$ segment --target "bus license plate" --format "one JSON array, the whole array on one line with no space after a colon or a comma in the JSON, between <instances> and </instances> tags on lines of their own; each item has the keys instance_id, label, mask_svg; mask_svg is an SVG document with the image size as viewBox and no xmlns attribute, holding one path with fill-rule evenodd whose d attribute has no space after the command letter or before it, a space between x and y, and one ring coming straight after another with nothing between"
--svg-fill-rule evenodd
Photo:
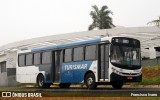
<instances>
[{"instance_id":1,"label":"bus license plate","mask_svg":"<svg viewBox=\"0 0 160 100\"><path fill-rule=\"evenodd\" d=\"M131 77L127 77L127 79L132 80L130 79L134 79Z\"/></svg>"}]
</instances>

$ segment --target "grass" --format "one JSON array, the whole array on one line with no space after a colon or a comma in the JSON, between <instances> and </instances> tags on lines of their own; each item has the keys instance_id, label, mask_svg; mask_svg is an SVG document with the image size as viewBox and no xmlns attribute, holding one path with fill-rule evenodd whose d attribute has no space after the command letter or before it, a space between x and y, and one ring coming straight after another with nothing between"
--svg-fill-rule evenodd
<instances>
[{"instance_id":1,"label":"grass","mask_svg":"<svg viewBox=\"0 0 160 100\"><path fill-rule=\"evenodd\" d=\"M144 80L146 78L150 78L159 77L160 79L160 66L151 66L147 67L142 67L142 72Z\"/></svg>"},{"instance_id":2,"label":"grass","mask_svg":"<svg viewBox=\"0 0 160 100\"><path fill-rule=\"evenodd\" d=\"M160 85L160 66L146 66L142 67L142 82L136 83L131 83L131 85Z\"/></svg>"},{"instance_id":3,"label":"grass","mask_svg":"<svg viewBox=\"0 0 160 100\"><path fill-rule=\"evenodd\" d=\"M150 79L143 79L142 82L139 83L142 85L160 85L160 78L152 78Z\"/></svg>"}]
</instances>

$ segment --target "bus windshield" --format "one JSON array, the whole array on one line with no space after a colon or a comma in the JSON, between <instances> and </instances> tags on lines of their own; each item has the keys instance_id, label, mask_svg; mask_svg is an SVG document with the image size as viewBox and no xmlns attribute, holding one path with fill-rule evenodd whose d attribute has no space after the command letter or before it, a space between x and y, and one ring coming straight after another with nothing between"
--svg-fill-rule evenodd
<instances>
[{"instance_id":1,"label":"bus windshield","mask_svg":"<svg viewBox=\"0 0 160 100\"><path fill-rule=\"evenodd\" d=\"M112 45L111 56L111 63L113 63L125 65L138 65L139 67L140 63L140 48L134 47L125 46L121 45Z\"/></svg>"}]
</instances>

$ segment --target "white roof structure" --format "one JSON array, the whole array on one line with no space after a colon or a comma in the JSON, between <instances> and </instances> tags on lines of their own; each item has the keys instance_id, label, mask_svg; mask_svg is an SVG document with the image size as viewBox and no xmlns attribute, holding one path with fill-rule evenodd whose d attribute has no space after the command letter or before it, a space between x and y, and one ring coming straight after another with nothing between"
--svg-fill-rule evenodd
<instances>
[{"instance_id":1,"label":"white roof structure","mask_svg":"<svg viewBox=\"0 0 160 100\"><path fill-rule=\"evenodd\" d=\"M57 45L61 44L70 43L72 42L85 40L92 39L100 37L106 36L106 31L104 30L95 30L91 31L81 32L69 33L57 35L54 35L42 37L29 39L27 40L20 41L8 44L0 47L0 55L3 55L7 53L8 52L12 52L22 49L27 49L42 47L52 45Z\"/></svg>"},{"instance_id":2,"label":"white roof structure","mask_svg":"<svg viewBox=\"0 0 160 100\"><path fill-rule=\"evenodd\" d=\"M12 52L16 51L20 49L24 49L28 48L28 49L36 47L40 47L52 45L56 45L68 43L78 41L90 39L107 36L119 36L130 37L135 38L141 41L142 55L142 56L149 57L149 53L150 53L149 49L145 49L148 48L160 47L160 28L158 27L129 27L131 28L125 27L123 27L121 28L105 29L101 30L97 30L82 32L71 33L56 35L42 37L25 40L13 43L8 44L1 47L0 48L0 55L2 55L8 52ZM157 55L160 56L159 52L157 52Z\"/></svg>"}]
</instances>

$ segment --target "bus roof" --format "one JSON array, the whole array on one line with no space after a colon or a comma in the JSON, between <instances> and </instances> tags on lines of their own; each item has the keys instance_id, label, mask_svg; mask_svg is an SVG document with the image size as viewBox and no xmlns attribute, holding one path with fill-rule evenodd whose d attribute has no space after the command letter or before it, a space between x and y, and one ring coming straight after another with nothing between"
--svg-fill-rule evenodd
<instances>
[{"instance_id":1,"label":"bus roof","mask_svg":"<svg viewBox=\"0 0 160 100\"><path fill-rule=\"evenodd\" d=\"M31 49L32 52L41 51L52 49L56 49L61 48L72 46L80 45L92 43L99 42L101 41L101 38L95 38L97 39L93 39L79 42L75 42L66 44L58 45L54 46L56 45L50 46L39 48L37 48Z\"/></svg>"}]
</instances>

